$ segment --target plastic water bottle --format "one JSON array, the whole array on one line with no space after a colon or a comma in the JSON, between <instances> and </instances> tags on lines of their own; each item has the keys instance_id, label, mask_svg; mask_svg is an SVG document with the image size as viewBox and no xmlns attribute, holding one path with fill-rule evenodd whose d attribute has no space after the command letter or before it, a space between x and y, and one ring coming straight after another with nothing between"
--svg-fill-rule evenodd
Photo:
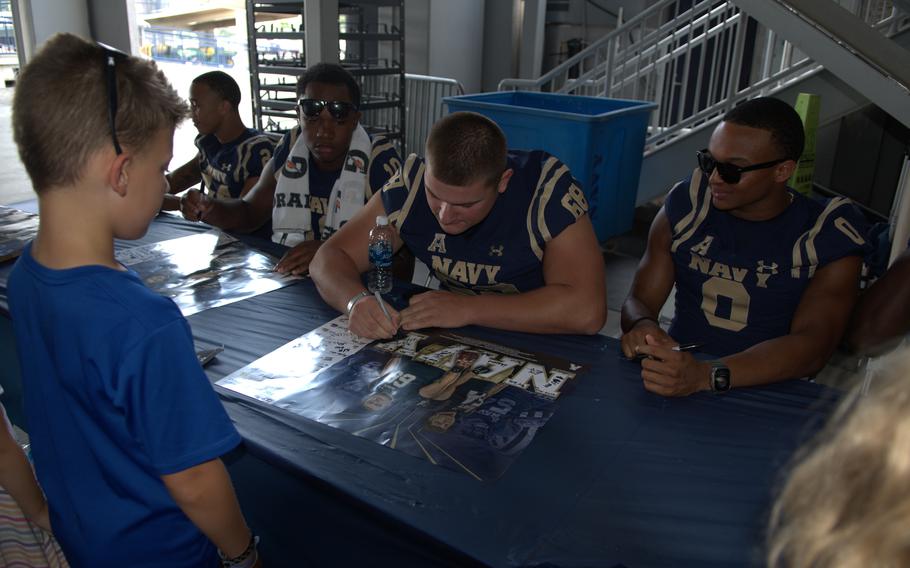
<instances>
[{"instance_id":1,"label":"plastic water bottle","mask_svg":"<svg viewBox=\"0 0 910 568\"><path fill-rule=\"evenodd\" d=\"M369 234L369 259L372 268L368 280L368 287L371 292L384 294L390 292L392 288L392 269L393 233L386 216L377 216L376 224Z\"/></svg>"}]
</instances>

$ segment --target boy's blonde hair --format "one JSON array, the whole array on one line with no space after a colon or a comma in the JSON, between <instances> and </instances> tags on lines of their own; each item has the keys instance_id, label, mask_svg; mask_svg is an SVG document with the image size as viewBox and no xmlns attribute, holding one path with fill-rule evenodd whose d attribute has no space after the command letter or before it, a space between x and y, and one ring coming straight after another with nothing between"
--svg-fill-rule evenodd
<instances>
[{"instance_id":1,"label":"boy's blonde hair","mask_svg":"<svg viewBox=\"0 0 910 568\"><path fill-rule=\"evenodd\" d=\"M38 194L51 187L74 185L79 179L92 154L106 146L113 147L109 118L109 97L106 70L107 55L103 48L74 35L62 33L53 36L19 74L13 102L13 130L20 157ZM188 107L153 62L133 57L117 57L115 66L117 98L116 134L121 146L140 153L161 128L175 128L189 113Z\"/></svg>"},{"instance_id":2,"label":"boy's blonde hair","mask_svg":"<svg viewBox=\"0 0 910 568\"><path fill-rule=\"evenodd\" d=\"M889 356L867 395L862 395L859 386L845 397L823 432L801 452L772 513L769 538L768 565L773 567L894 566L910 566L910 415L910 348L904 348Z\"/></svg>"}]
</instances>

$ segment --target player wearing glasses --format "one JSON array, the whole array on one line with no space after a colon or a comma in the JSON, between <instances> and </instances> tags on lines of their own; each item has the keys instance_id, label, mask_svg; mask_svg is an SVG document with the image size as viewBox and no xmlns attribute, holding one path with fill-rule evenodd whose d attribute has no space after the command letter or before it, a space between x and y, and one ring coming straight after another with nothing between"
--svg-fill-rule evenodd
<instances>
[{"instance_id":1,"label":"player wearing glasses","mask_svg":"<svg viewBox=\"0 0 910 568\"><path fill-rule=\"evenodd\" d=\"M372 140L360 123L360 88L352 75L339 65L321 63L309 68L298 80L296 89L298 125L283 137L255 186L240 199L208 200L196 192L187 193L182 208L185 217L192 220L201 220L224 229L245 232L255 231L271 218L273 241L292 247L276 266L276 270L283 273L301 274L308 270L309 263L321 243L358 211L372 194L384 185L400 166L399 154L387 139L377 138Z\"/></svg>"},{"instance_id":2,"label":"player wearing glasses","mask_svg":"<svg viewBox=\"0 0 910 568\"><path fill-rule=\"evenodd\" d=\"M821 201L803 196L786 186L803 150L804 135L800 118L788 104L774 98L759 98L745 102L728 112L713 132L708 148L697 153L698 166L690 177L673 188L651 226L648 245L622 309L622 350L627 357L645 354L641 369L645 388L662 395L683 396L701 390L719 391L812 375L823 367L844 333L855 299L864 249L865 220L849 200L841 198ZM698 361L690 354L671 350L673 345L696 341L704 344L703 351L723 358L715 361ZM667 333L658 326L657 316L675 284L675 317Z\"/></svg>"}]
</instances>

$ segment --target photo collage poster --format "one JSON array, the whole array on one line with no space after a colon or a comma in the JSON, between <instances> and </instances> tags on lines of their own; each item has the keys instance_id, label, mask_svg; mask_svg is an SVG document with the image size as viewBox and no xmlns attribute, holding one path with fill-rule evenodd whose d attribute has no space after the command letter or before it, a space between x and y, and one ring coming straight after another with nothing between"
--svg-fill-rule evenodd
<instances>
[{"instance_id":1,"label":"photo collage poster","mask_svg":"<svg viewBox=\"0 0 910 568\"><path fill-rule=\"evenodd\" d=\"M273 268L278 261L276 257L255 250L228 234L215 230L207 232L117 251L115 256L119 262L137 273L146 285L157 293L173 299L185 317L204 310L228 304L284 287L301 278L274 272Z\"/></svg>"},{"instance_id":2,"label":"photo collage poster","mask_svg":"<svg viewBox=\"0 0 910 568\"><path fill-rule=\"evenodd\" d=\"M492 480L500 477L553 415L558 397L567 390L584 367L569 361L537 353L529 353L441 330L407 333L390 341L367 342L348 333L346 316L342 316L219 381L218 385L302 416L482 480Z\"/></svg>"}]
</instances>

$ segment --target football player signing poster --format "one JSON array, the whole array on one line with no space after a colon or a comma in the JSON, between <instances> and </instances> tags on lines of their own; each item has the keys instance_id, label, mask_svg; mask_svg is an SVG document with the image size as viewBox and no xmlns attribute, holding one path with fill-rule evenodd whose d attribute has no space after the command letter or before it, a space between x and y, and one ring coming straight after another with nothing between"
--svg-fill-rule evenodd
<instances>
[{"instance_id":1,"label":"football player signing poster","mask_svg":"<svg viewBox=\"0 0 910 568\"><path fill-rule=\"evenodd\" d=\"M281 349L218 382L223 386L265 401L289 411L482 480L495 479L501 475L533 439L554 412L556 400L583 368L564 360L512 350L505 347L446 332L430 333L409 333L396 340L373 343L333 359L330 366L293 382L272 365L265 373L259 362L276 355ZM291 357L285 357L286 369L290 369ZM270 388L268 383L283 385L281 389Z\"/></svg>"}]
</instances>

